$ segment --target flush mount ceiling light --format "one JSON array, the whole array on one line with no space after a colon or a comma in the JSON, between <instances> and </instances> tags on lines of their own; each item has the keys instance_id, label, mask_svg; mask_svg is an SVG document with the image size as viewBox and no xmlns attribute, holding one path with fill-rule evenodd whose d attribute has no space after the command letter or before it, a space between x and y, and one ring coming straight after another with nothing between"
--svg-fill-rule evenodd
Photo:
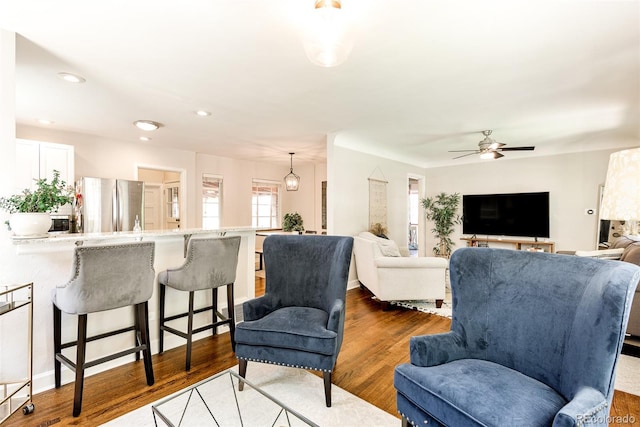
<instances>
[{"instance_id":1,"label":"flush mount ceiling light","mask_svg":"<svg viewBox=\"0 0 640 427\"><path fill-rule=\"evenodd\" d=\"M145 131L152 131L156 130L163 125L159 123L154 121L148 120L138 120L132 123L138 128Z\"/></svg>"},{"instance_id":2,"label":"flush mount ceiling light","mask_svg":"<svg viewBox=\"0 0 640 427\"><path fill-rule=\"evenodd\" d=\"M350 32L346 21L340 0L316 0L315 5L315 9L308 23L305 27L304 42L305 51L310 61L317 65L325 67L332 67L342 64L347 58L353 45Z\"/></svg>"},{"instance_id":3,"label":"flush mount ceiling light","mask_svg":"<svg viewBox=\"0 0 640 427\"><path fill-rule=\"evenodd\" d=\"M50 125L54 124L54 121L46 119L37 119L38 123L42 124L43 125Z\"/></svg>"},{"instance_id":4,"label":"flush mount ceiling light","mask_svg":"<svg viewBox=\"0 0 640 427\"><path fill-rule=\"evenodd\" d=\"M69 83L82 83L87 82L85 78L79 75L71 73L65 72L60 72L59 74L58 72L58 77Z\"/></svg>"},{"instance_id":5,"label":"flush mount ceiling light","mask_svg":"<svg viewBox=\"0 0 640 427\"><path fill-rule=\"evenodd\" d=\"M285 184L287 192L288 191L297 191L299 187L300 177L293 172L292 162L292 158L295 153L289 153L291 157L291 160L290 173L285 176L284 179Z\"/></svg>"},{"instance_id":6,"label":"flush mount ceiling light","mask_svg":"<svg viewBox=\"0 0 640 427\"><path fill-rule=\"evenodd\" d=\"M207 117L211 115L211 112L210 112L203 110L198 110L194 112L196 113L195 114L200 117Z\"/></svg>"}]
</instances>

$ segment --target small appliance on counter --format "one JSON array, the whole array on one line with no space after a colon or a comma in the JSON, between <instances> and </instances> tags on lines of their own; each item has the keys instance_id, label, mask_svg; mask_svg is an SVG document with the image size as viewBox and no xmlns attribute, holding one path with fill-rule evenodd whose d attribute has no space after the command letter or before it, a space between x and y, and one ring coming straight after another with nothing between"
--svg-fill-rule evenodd
<instances>
[{"instance_id":1,"label":"small appliance on counter","mask_svg":"<svg viewBox=\"0 0 640 427\"><path fill-rule=\"evenodd\" d=\"M70 215L55 214L51 214L51 218L52 222L51 228L49 229L49 233L70 233L72 226L72 216Z\"/></svg>"}]
</instances>

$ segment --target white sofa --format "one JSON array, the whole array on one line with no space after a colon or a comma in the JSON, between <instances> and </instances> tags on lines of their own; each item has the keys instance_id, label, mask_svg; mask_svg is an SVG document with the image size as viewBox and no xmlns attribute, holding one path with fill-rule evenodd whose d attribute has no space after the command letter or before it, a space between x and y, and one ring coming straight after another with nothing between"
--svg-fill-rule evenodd
<instances>
[{"instance_id":1,"label":"white sofa","mask_svg":"<svg viewBox=\"0 0 640 427\"><path fill-rule=\"evenodd\" d=\"M375 295L383 304L383 308L387 308L388 301L399 300L436 300L436 306L440 307L445 296L446 270L448 266L448 260L436 257L402 257L395 242L378 237L368 232L363 232L354 237L354 251L356 272L360 283Z\"/></svg>"}]
</instances>

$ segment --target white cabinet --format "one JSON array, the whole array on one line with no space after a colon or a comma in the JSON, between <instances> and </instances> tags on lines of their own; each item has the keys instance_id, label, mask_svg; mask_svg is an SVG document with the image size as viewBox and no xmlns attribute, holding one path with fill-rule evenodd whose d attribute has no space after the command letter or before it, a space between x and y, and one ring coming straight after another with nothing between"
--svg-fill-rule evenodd
<instances>
[{"instance_id":1,"label":"white cabinet","mask_svg":"<svg viewBox=\"0 0 640 427\"><path fill-rule=\"evenodd\" d=\"M60 144L30 140L16 139L16 193L20 193L27 188L33 188L35 180L43 178L50 180L53 178L53 171L56 170L60 173L60 178L68 185L74 186L74 147L70 145ZM68 204L61 207L57 212L62 215L70 215L72 212L72 206Z\"/></svg>"},{"instance_id":2,"label":"white cabinet","mask_svg":"<svg viewBox=\"0 0 640 427\"><path fill-rule=\"evenodd\" d=\"M30 188L34 185L34 180L42 178L52 179L54 170L60 171L60 178L68 184L73 186L74 180L74 147L70 145L52 143L28 140L16 139L16 181L17 191L20 192L26 188Z\"/></svg>"}]
</instances>

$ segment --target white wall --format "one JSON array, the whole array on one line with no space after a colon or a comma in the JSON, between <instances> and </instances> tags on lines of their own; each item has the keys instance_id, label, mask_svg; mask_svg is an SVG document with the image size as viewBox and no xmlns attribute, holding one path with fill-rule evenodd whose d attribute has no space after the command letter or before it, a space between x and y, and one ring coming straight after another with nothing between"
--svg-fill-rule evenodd
<instances>
[{"instance_id":1,"label":"white wall","mask_svg":"<svg viewBox=\"0 0 640 427\"><path fill-rule=\"evenodd\" d=\"M478 163L427 169L426 196L432 196L438 193L482 194L545 191L550 191L550 240L555 242L555 250L585 250L596 249L596 237L599 205L598 198L599 185L604 184L610 153L621 149L598 151L523 159L503 159ZM458 239L462 236L460 224L452 238L458 248L465 245ZM428 232L427 245L430 249L436 244L436 240ZM596 209L596 215L586 215L584 210L590 208Z\"/></svg>"},{"instance_id":2,"label":"white wall","mask_svg":"<svg viewBox=\"0 0 640 427\"><path fill-rule=\"evenodd\" d=\"M331 218L333 226L330 230L332 234L347 235L354 235L369 229L369 178L388 180L387 188L388 218L387 226L389 238L397 242L398 246L404 249L407 245L408 233L408 176L424 176L424 169L403 163L354 151L333 144L328 151L328 177L329 193L331 200ZM419 239L421 248L424 244L424 239Z\"/></svg>"},{"instance_id":3,"label":"white wall","mask_svg":"<svg viewBox=\"0 0 640 427\"><path fill-rule=\"evenodd\" d=\"M182 223L185 228L200 228L202 217L202 174L206 173L223 176L223 201L222 226L251 226L251 183L253 178L277 181L283 183L283 178L289 171L289 165L241 160L195 153L189 151L154 147L152 143L131 143L101 138L95 136L27 126L18 126L18 137L73 145L75 149L75 174L77 179L82 176L115 177L125 179L137 179L138 167L175 170L184 172L183 193L187 195L183 203L184 218ZM282 191L282 214L289 212L298 211L303 217L305 228L312 230L319 229L321 207L317 194L320 190L317 175L326 179L326 164L300 163L294 162L294 172L301 177L300 189L296 192Z\"/></svg>"},{"instance_id":4,"label":"white wall","mask_svg":"<svg viewBox=\"0 0 640 427\"><path fill-rule=\"evenodd\" d=\"M251 207L252 179L259 179L280 182L283 186L281 205L281 220L285 213L297 211L302 216L306 230L315 230L320 224L316 222L316 211L320 211L322 205L317 205L315 199L316 184L315 177L318 167L323 168L310 163L294 163L294 172L301 177L299 190L294 192L284 190L283 178L289 171L289 165L284 165L235 159L202 154L197 154L196 180L197 191L202 192L201 178L204 173L222 176L223 184L222 226L251 226ZM195 205L198 214L197 221L201 225L202 199L198 196Z\"/></svg>"},{"instance_id":5,"label":"white wall","mask_svg":"<svg viewBox=\"0 0 640 427\"><path fill-rule=\"evenodd\" d=\"M440 193L479 194L550 191L550 240L555 242L555 250L595 249L599 206L599 186L604 184L610 154L622 148L524 159L503 159L472 164L425 169L354 151L336 145L336 136L330 136L327 145L330 194L330 219L333 234L353 235L368 228L368 177L385 178L388 182L388 219L389 237L397 242L401 247L406 245L407 189L407 176L422 175L426 177L424 197L429 197ZM432 249L437 243L430 230L433 224L427 221L424 233L419 237L421 253L432 255ZM452 239L456 245L454 249L464 246L464 242L459 240L462 236L461 225L457 225ZM585 209L596 209L595 215L585 215Z\"/></svg>"},{"instance_id":6,"label":"white wall","mask_svg":"<svg viewBox=\"0 0 640 427\"><path fill-rule=\"evenodd\" d=\"M15 159L16 155L15 140L15 33L0 29L0 160L0 194L9 194L13 193L16 183ZM20 368L13 365L12 358L16 353L22 356L24 361L25 348L16 350L11 347L16 340L13 331L18 330L20 325L13 322L0 319L0 373L9 372L13 369L20 373ZM15 255L9 232L4 223L10 216L4 211L0 211L0 258L2 262L0 266L0 284L17 283L15 275L7 266L13 265Z\"/></svg>"}]
</instances>

